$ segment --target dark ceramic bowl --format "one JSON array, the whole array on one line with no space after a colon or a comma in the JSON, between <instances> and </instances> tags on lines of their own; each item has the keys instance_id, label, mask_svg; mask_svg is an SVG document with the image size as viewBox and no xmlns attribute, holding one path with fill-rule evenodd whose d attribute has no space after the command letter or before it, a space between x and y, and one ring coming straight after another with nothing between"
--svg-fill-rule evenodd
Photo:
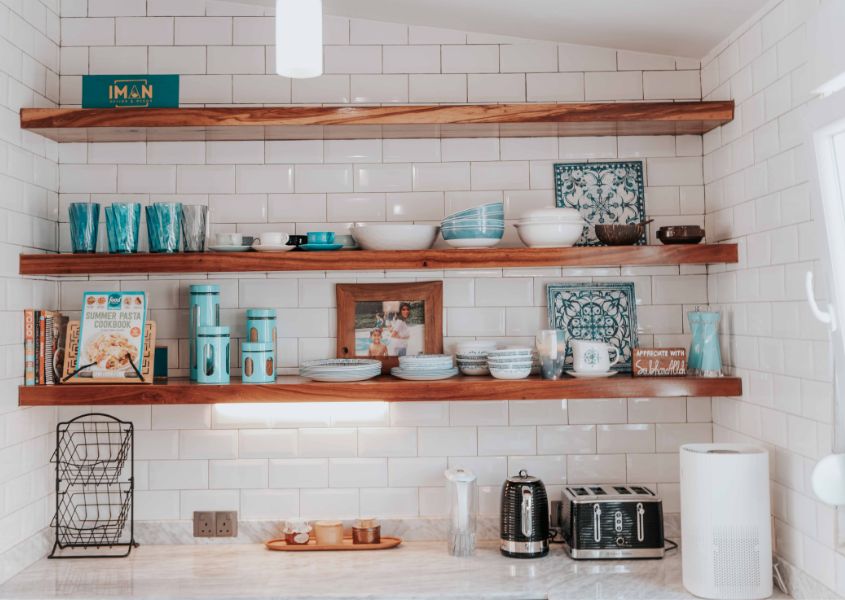
<instances>
[{"instance_id":1,"label":"dark ceramic bowl","mask_svg":"<svg viewBox=\"0 0 845 600\"><path fill-rule=\"evenodd\" d=\"M658 229L656 236L663 244L698 244L705 238L705 232L700 226L694 225L686 226L665 226Z\"/></svg>"},{"instance_id":2,"label":"dark ceramic bowl","mask_svg":"<svg viewBox=\"0 0 845 600\"><path fill-rule=\"evenodd\" d=\"M596 224L595 229L596 237L602 242L610 246L632 245L637 244L641 239L644 232L644 224L636 223L638 224Z\"/></svg>"}]
</instances>

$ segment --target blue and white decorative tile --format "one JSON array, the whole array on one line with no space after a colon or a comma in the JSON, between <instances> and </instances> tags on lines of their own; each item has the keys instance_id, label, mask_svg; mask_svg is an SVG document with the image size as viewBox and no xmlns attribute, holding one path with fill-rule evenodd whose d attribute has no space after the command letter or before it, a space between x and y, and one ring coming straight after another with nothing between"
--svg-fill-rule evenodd
<instances>
[{"instance_id":1,"label":"blue and white decorative tile","mask_svg":"<svg viewBox=\"0 0 845 600\"><path fill-rule=\"evenodd\" d=\"M554 283L547 286L548 307L550 327L567 331L569 339L604 341L620 351L621 360L611 369L630 373L632 366L632 350L637 344L636 297L633 282L594 283Z\"/></svg>"},{"instance_id":2,"label":"blue and white decorative tile","mask_svg":"<svg viewBox=\"0 0 845 600\"><path fill-rule=\"evenodd\" d=\"M581 246L603 245L595 235L594 224L637 223L646 220L643 169L642 161L614 161L612 162L580 163L559 163L554 165L556 202L557 207L576 208L588 224L581 238L576 245ZM645 232L636 245L645 245L647 241Z\"/></svg>"}]
</instances>

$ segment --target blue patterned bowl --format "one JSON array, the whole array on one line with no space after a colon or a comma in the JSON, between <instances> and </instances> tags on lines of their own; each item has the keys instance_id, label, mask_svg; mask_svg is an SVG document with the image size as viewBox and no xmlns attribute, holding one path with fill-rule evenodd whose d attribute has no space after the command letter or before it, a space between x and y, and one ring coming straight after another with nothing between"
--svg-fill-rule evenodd
<instances>
[{"instance_id":1,"label":"blue patterned bowl","mask_svg":"<svg viewBox=\"0 0 845 600\"><path fill-rule=\"evenodd\" d=\"M504 205L501 201L494 203L490 203L467 209L462 210L449 215L443 220L447 220L457 218L477 216L504 217Z\"/></svg>"}]
</instances>

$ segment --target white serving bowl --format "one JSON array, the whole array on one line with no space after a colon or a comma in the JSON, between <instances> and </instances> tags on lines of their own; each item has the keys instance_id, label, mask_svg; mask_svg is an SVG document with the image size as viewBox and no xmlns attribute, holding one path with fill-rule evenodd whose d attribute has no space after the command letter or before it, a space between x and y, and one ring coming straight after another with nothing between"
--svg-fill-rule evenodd
<instances>
[{"instance_id":1,"label":"white serving bowl","mask_svg":"<svg viewBox=\"0 0 845 600\"><path fill-rule=\"evenodd\" d=\"M478 365L473 365L459 364L458 367L461 373L465 375L472 376L478 376L487 375L490 373L489 369L486 364Z\"/></svg>"},{"instance_id":2,"label":"white serving bowl","mask_svg":"<svg viewBox=\"0 0 845 600\"><path fill-rule=\"evenodd\" d=\"M439 230L439 226L418 224L409 225L401 224L357 224L351 228L351 232L362 248L366 250L421 250L430 248L436 239Z\"/></svg>"},{"instance_id":3,"label":"white serving bowl","mask_svg":"<svg viewBox=\"0 0 845 600\"><path fill-rule=\"evenodd\" d=\"M540 222L534 223L520 222L515 224L519 238L529 247L537 248L568 247L574 245L581 237L584 227L584 220L569 222Z\"/></svg>"},{"instance_id":4,"label":"white serving bowl","mask_svg":"<svg viewBox=\"0 0 845 600\"><path fill-rule=\"evenodd\" d=\"M505 369L490 367L489 371L492 376L497 379L510 380L514 380L527 378L531 372L531 368L509 369L511 368Z\"/></svg>"},{"instance_id":5,"label":"white serving bowl","mask_svg":"<svg viewBox=\"0 0 845 600\"><path fill-rule=\"evenodd\" d=\"M458 238L454 239L444 240L450 246L457 248L488 248L496 245L502 240L499 238Z\"/></svg>"},{"instance_id":6,"label":"white serving bowl","mask_svg":"<svg viewBox=\"0 0 845 600\"><path fill-rule=\"evenodd\" d=\"M554 208L538 209L525 212L519 219L520 222L563 222L582 221L583 219L579 211L573 208L560 207Z\"/></svg>"}]
</instances>

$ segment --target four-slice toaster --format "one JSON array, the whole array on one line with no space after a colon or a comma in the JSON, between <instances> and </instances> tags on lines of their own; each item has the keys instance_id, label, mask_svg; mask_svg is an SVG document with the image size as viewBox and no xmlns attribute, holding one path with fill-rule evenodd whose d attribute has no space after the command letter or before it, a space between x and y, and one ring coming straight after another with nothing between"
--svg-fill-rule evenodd
<instances>
[{"instance_id":1,"label":"four-slice toaster","mask_svg":"<svg viewBox=\"0 0 845 600\"><path fill-rule=\"evenodd\" d=\"M566 486L562 493L561 513L559 522L570 556L575 559L663 558L664 554L664 539L662 503L659 497L647 487L632 485L592 485L588 486Z\"/></svg>"}]
</instances>

